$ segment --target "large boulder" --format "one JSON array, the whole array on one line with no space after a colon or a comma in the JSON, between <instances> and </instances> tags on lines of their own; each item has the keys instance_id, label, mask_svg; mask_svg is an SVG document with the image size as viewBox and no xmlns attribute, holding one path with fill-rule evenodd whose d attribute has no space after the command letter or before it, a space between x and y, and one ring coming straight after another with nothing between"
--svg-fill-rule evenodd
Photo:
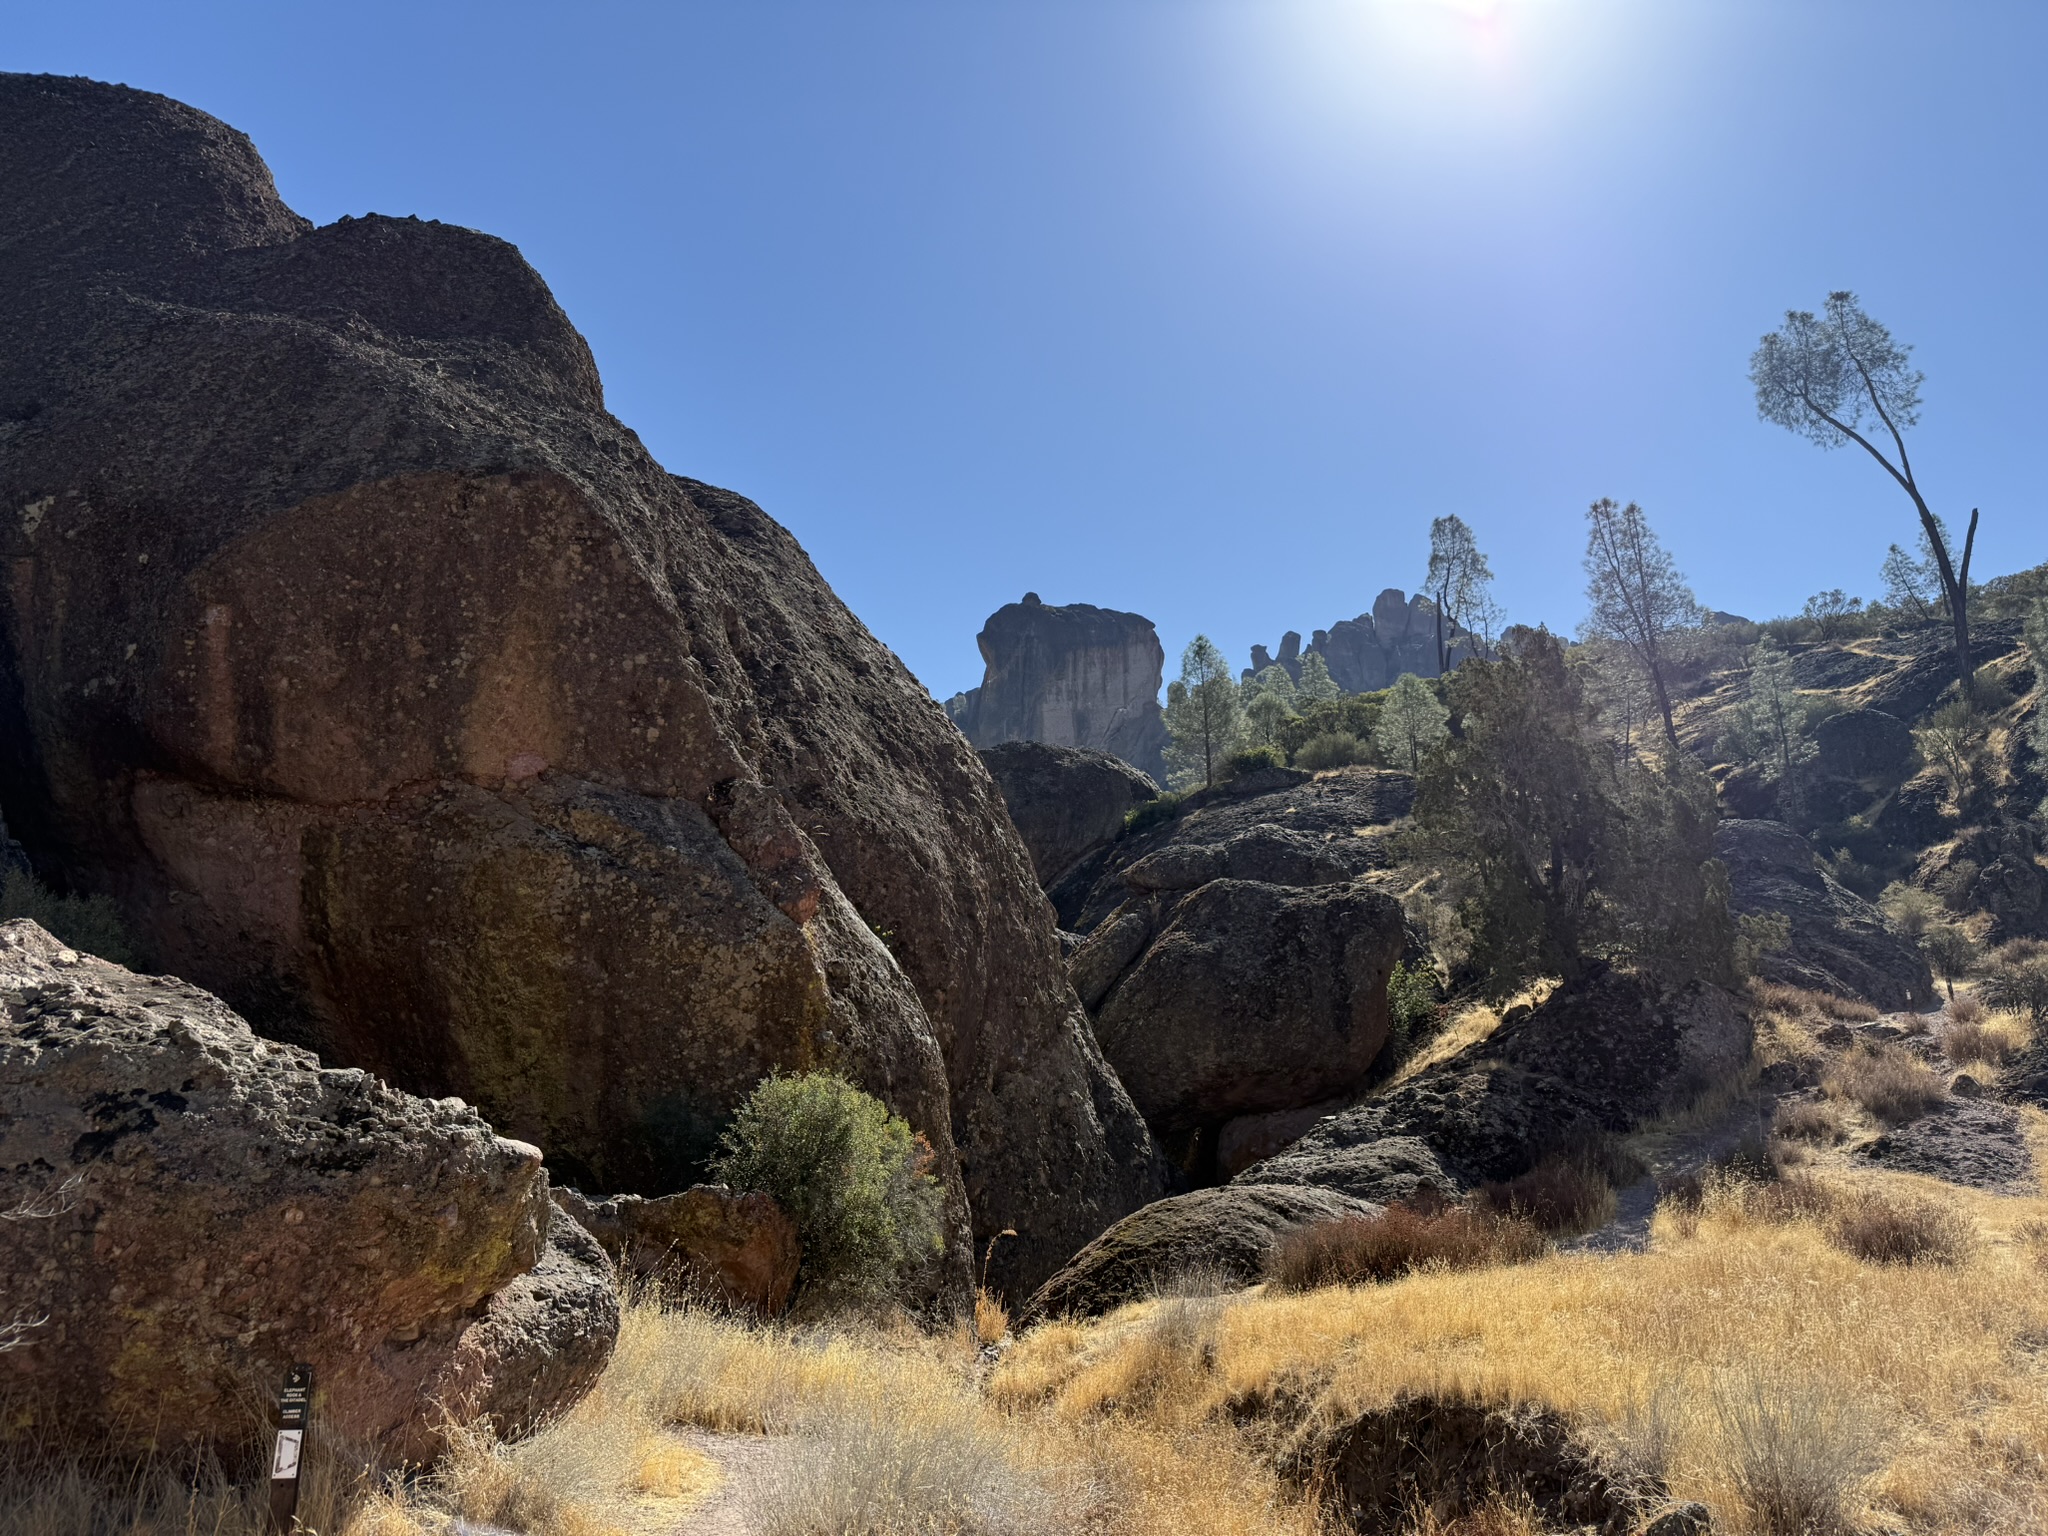
<instances>
[{"instance_id":1,"label":"large boulder","mask_svg":"<svg viewBox=\"0 0 2048 1536\"><path fill-rule=\"evenodd\" d=\"M661 1193L694 1183L721 1120L771 1069L832 1068L881 1096L932 1141L951 1210L949 1288L965 1296L974 1228L1023 1232L997 1259L1012 1286L1042 1278L1086 1239L1162 1187L1144 1126L1093 1045L1030 866L987 771L914 678L837 600L789 534L740 496L666 474L604 406L589 350L514 248L466 229L374 215L315 229L285 206L245 137L168 99L88 81L5 74L0 89L0 509L0 800L31 855L118 899L146 952L240 1008L260 1030L428 1095L461 1094L587 1189Z\"/></svg>"},{"instance_id":2,"label":"large boulder","mask_svg":"<svg viewBox=\"0 0 2048 1536\"><path fill-rule=\"evenodd\" d=\"M0 1252L0 1313L33 1324L6 1359L0 1433L71 1451L122 1455L194 1444L243 1453L262 1429L250 1406L269 1399L295 1361L314 1366L321 1433L401 1459L422 1460L438 1448L443 1408L459 1423L486 1418L513 1435L573 1403L603 1369L620 1321L610 1264L588 1235L553 1207L537 1148L503 1138L459 1100L428 1101L388 1088L361 1070L324 1069L308 1051L263 1040L217 999L179 980L141 976L70 950L29 921L0 927L0 1208L12 1214Z\"/></svg>"},{"instance_id":3,"label":"large boulder","mask_svg":"<svg viewBox=\"0 0 2048 1536\"><path fill-rule=\"evenodd\" d=\"M947 712L975 746L984 748L1015 740L1094 749L1114 755L1161 784L1165 779L1164 749L1168 739L1158 698L1163 678L1164 652L1151 620L1139 615L1082 604L1046 605L1036 593L1027 593L1020 603L1007 604L991 615L976 641L985 663L984 683L947 701Z\"/></svg>"},{"instance_id":4,"label":"large boulder","mask_svg":"<svg viewBox=\"0 0 2048 1536\"><path fill-rule=\"evenodd\" d=\"M1753 1043L1750 1021L1730 993L1701 982L1670 990L1640 976L1601 966L1488 1037L1388 1090L1320 1121L1287 1150L1239 1173L1237 1185L1297 1183L1329 1188L1368 1200L1406 1199L1425 1186L1445 1196L1522 1173L1544 1154L1591 1133L1620 1134L1687 1102L1704 1088L1731 1078L1747 1060Z\"/></svg>"},{"instance_id":5,"label":"large boulder","mask_svg":"<svg viewBox=\"0 0 2048 1536\"><path fill-rule=\"evenodd\" d=\"M1362 1086L1388 1035L1387 980L1404 942L1401 906L1360 881L1300 887L1218 878L1184 898L1142 956L1111 988L1096 1012L1096 1028L1104 1050L1150 1124L1173 1146L1191 1133L1212 1135L1228 1119L1314 1104Z\"/></svg>"},{"instance_id":6,"label":"large boulder","mask_svg":"<svg viewBox=\"0 0 2048 1536\"><path fill-rule=\"evenodd\" d=\"M1339 1217L1373 1215L1382 1207L1325 1190L1302 1187L1233 1185L1192 1191L1154 1203L1123 1219L1087 1246L1031 1296L1019 1317L1025 1322L1060 1316L1095 1316L1178 1285L1244 1286L1259 1279L1278 1239L1294 1227Z\"/></svg>"},{"instance_id":7,"label":"large boulder","mask_svg":"<svg viewBox=\"0 0 2048 1536\"><path fill-rule=\"evenodd\" d=\"M1160 796L1160 785L1125 762L1103 751L1018 740L985 749L979 754L996 782L1006 808L1028 852L1041 885L1049 886L1083 857L1121 836L1130 811Z\"/></svg>"},{"instance_id":8,"label":"large boulder","mask_svg":"<svg viewBox=\"0 0 2048 1536\"><path fill-rule=\"evenodd\" d=\"M1718 824L1713 851L1729 870L1732 909L1739 914L1777 913L1789 923L1789 943L1759 960L1758 972L1764 979L1861 999L1885 1010L1919 1009L1935 1002L1933 980L1924 956L1888 926L1882 914L1871 904L1844 888L1820 865L1805 837L1775 821L1728 819Z\"/></svg>"},{"instance_id":9,"label":"large boulder","mask_svg":"<svg viewBox=\"0 0 2048 1536\"><path fill-rule=\"evenodd\" d=\"M623 1194L594 1202L571 1188L557 1191L556 1202L588 1232L624 1272L676 1295L686 1295L765 1318L780 1316L790 1302L803 1252L794 1221L770 1195L704 1184L674 1194L651 1198Z\"/></svg>"},{"instance_id":10,"label":"large boulder","mask_svg":"<svg viewBox=\"0 0 2048 1536\"><path fill-rule=\"evenodd\" d=\"M1916 748L1910 727L1895 716L1874 708L1842 711L1823 719L1815 729L1818 765L1824 773L1848 779L1896 781L1903 778L1913 762Z\"/></svg>"}]
</instances>

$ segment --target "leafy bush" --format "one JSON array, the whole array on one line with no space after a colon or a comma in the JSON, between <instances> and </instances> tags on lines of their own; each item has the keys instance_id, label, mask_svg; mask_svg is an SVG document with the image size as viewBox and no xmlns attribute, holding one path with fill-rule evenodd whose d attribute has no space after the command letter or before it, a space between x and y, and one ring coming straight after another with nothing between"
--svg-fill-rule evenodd
<instances>
[{"instance_id":1,"label":"leafy bush","mask_svg":"<svg viewBox=\"0 0 2048 1536\"><path fill-rule=\"evenodd\" d=\"M1401 1056L1419 1035L1428 1034L1441 1016L1438 979L1433 969L1425 963L1412 967L1397 961L1387 982L1391 1043L1395 1057Z\"/></svg>"},{"instance_id":2,"label":"leafy bush","mask_svg":"<svg viewBox=\"0 0 2048 1536\"><path fill-rule=\"evenodd\" d=\"M1124 830L1126 834L1137 834L1175 819L1180 813L1184 796L1167 790L1153 799L1135 807L1124 815Z\"/></svg>"},{"instance_id":3,"label":"leafy bush","mask_svg":"<svg viewBox=\"0 0 2048 1536\"><path fill-rule=\"evenodd\" d=\"M0 921L30 918L67 946L121 965L132 965L136 954L112 898L105 896L57 896L24 870L9 870L0 882Z\"/></svg>"},{"instance_id":4,"label":"leafy bush","mask_svg":"<svg viewBox=\"0 0 2048 1536\"><path fill-rule=\"evenodd\" d=\"M1234 752L1226 759L1222 778L1226 780L1268 768L1285 768L1287 755L1278 745L1266 744Z\"/></svg>"},{"instance_id":5,"label":"leafy bush","mask_svg":"<svg viewBox=\"0 0 2048 1536\"><path fill-rule=\"evenodd\" d=\"M1548 1250L1548 1242L1529 1220L1470 1205L1453 1206L1421 1202L1390 1205L1378 1216L1334 1218L1301 1226L1284 1235L1275 1246L1267 1271L1267 1280L1281 1290L1303 1291L1324 1287L1386 1281L1424 1267L1464 1269L1534 1260Z\"/></svg>"},{"instance_id":6,"label":"leafy bush","mask_svg":"<svg viewBox=\"0 0 2048 1536\"><path fill-rule=\"evenodd\" d=\"M1296 767L1317 771L1367 761L1369 754L1364 744L1357 736L1339 731L1329 731L1309 738L1294 753L1293 762Z\"/></svg>"},{"instance_id":7,"label":"leafy bush","mask_svg":"<svg viewBox=\"0 0 2048 1536\"><path fill-rule=\"evenodd\" d=\"M1901 882L1893 882L1884 889L1878 900L1878 905L1897 931L1909 938L1918 939L1938 920L1942 905L1932 893Z\"/></svg>"},{"instance_id":8,"label":"leafy bush","mask_svg":"<svg viewBox=\"0 0 2048 1536\"><path fill-rule=\"evenodd\" d=\"M1737 916L1735 920L1735 963L1738 974L1745 977L1755 975L1764 957L1783 950L1790 943L1790 920L1784 913L1760 911Z\"/></svg>"},{"instance_id":9,"label":"leafy bush","mask_svg":"<svg viewBox=\"0 0 2048 1536\"><path fill-rule=\"evenodd\" d=\"M1920 945L1934 971L1944 979L1950 999L1954 1000L1954 982L1968 975L1977 961L1976 944L1963 929L1952 924L1935 924L1921 936Z\"/></svg>"},{"instance_id":10,"label":"leafy bush","mask_svg":"<svg viewBox=\"0 0 2048 1536\"><path fill-rule=\"evenodd\" d=\"M894 1293L911 1274L942 1250L941 1190L929 1170L934 1157L928 1143L878 1100L833 1075L812 1073L765 1078L740 1108L712 1165L717 1176L738 1189L767 1192L791 1214L803 1245L803 1283L837 1299L876 1299Z\"/></svg>"},{"instance_id":11,"label":"leafy bush","mask_svg":"<svg viewBox=\"0 0 2048 1536\"><path fill-rule=\"evenodd\" d=\"M1947 1086L1941 1075L1907 1052L1895 1048L1862 1046L1840 1061L1824 1086L1831 1096L1850 1099L1878 1119L1891 1124L1906 1123L1933 1108L1948 1098Z\"/></svg>"}]
</instances>

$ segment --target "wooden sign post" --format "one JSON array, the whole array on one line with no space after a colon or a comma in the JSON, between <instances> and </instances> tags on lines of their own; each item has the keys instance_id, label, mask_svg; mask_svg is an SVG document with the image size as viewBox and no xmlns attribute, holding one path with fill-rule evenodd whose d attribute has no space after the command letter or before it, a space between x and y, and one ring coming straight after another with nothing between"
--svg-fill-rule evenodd
<instances>
[{"instance_id":1,"label":"wooden sign post","mask_svg":"<svg viewBox=\"0 0 2048 1536\"><path fill-rule=\"evenodd\" d=\"M279 1423L270 1471L269 1532L274 1536L288 1536L293 1527L298 1497L313 1374L311 1366L297 1363L289 1369L279 1401Z\"/></svg>"}]
</instances>

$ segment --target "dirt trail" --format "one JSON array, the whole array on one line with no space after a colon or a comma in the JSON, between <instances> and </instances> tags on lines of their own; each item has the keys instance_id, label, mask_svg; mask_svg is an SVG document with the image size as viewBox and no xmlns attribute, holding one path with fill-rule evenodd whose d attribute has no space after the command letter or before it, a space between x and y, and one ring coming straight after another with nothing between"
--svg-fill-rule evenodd
<instances>
[{"instance_id":1,"label":"dirt trail","mask_svg":"<svg viewBox=\"0 0 2048 1536\"><path fill-rule=\"evenodd\" d=\"M1761 1141L1772 1096L1763 1090L1738 1099L1720 1115L1696 1129L1654 1139L1638 1149L1650 1167L1647 1175L1618 1192L1616 1214L1604 1227L1559 1245L1566 1252L1608 1253L1647 1250L1650 1228L1662 1185L1735 1152L1746 1141Z\"/></svg>"},{"instance_id":2,"label":"dirt trail","mask_svg":"<svg viewBox=\"0 0 2048 1536\"><path fill-rule=\"evenodd\" d=\"M748 1517L749 1494L763 1477L770 1475L777 1458L786 1453L789 1443L786 1438L746 1434L725 1434L694 1430L677 1430L677 1439L716 1462L721 1474L720 1486L671 1528L675 1536L755 1536L755 1526Z\"/></svg>"}]
</instances>

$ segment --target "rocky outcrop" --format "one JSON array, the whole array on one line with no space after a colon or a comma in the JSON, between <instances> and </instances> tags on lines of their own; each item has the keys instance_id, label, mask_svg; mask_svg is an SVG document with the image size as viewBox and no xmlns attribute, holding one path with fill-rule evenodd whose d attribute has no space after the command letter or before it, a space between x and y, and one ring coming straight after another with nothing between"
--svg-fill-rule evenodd
<instances>
[{"instance_id":1,"label":"rocky outcrop","mask_svg":"<svg viewBox=\"0 0 2048 1536\"><path fill-rule=\"evenodd\" d=\"M1152 622L1140 615L1079 604L1051 606L1030 592L1019 603L1005 605L989 618L976 640L986 666L983 684L949 700L945 709L973 745L984 748L1019 740L1102 751L1119 758L1161 784L1167 779L1163 755L1167 737L1159 699L1165 656Z\"/></svg>"},{"instance_id":2,"label":"rocky outcrop","mask_svg":"<svg viewBox=\"0 0 2048 1536\"><path fill-rule=\"evenodd\" d=\"M1896 717L1877 709L1854 709L1828 716L1814 729L1818 766L1823 774L1854 780L1875 780L1895 783L1905 777L1916 755L1911 728Z\"/></svg>"},{"instance_id":3,"label":"rocky outcrop","mask_svg":"<svg viewBox=\"0 0 2048 1536\"><path fill-rule=\"evenodd\" d=\"M1137 889L1189 888L1221 876L1299 884L1354 878L1388 866L1385 831L1413 808L1414 780L1405 773L1361 767L1313 777L1293 770L1267 770L1190 794L1174 814L1121 838L1079 862L1048 889L1063 928L1089 935Z\"/></svg>"},{"instance_id":4,"label":"rocky outcrop","mask_svg":"<svg viewBox=\"0 0 2048 1536\"><path fill-rule=\"evenodd\" d=\"M1182 1282L1228 1288L1258 1281L1278 1238L1296 1226L1340 1217L1377 1215L1381 1207L1324 1190L1294 1186L1236 1186L1196 1190L1157 1202L1125 1218L1088 1245L1029 1299L1020 1317L1020 1323L1061 1316L1097 1316Z\"/></svg>"},{"instance_id":5,"label":"rocky outcrop","mask_svg":"<svg viewBox=\"0 0 2048 1536\"><path fill-rule=\"evenodd\" d=\"M1095 1012L1098 1038L1141 1111L1170 1149L1202 1137L1184 1156L1213 1156L1215 1135L1227 1120L1310 1105L1363 1086L1388 1034L1387 980L1404 941L1401 908L1393 899L1356 881L1303 887L1221 877L1199 887L1175 905L1140 959L1111 987Z\"/></svg>"},{"instance_id":6,"label":"rocky outcrop","mask_svg":"<svg viewBox=\"0 0 2048 1536\"><path fill-rule=\"evenodd\" d=\"M1730 994L1702 982L1667 991L1646 979L1603 967L1461 1053L1423 1070L1391 1089L1319 1122L1285 1152L1240 1172L1236 1184L1302 1183L1379 1201L1410 1198L1422 1185L1452 1196L1488 1180L1507 1180L1527 1170L1543 1154L1591 1133L1622 1133L1683 1103L1710 1084L1727 1080L1747 1061L1753 1039L1748 1019Z\"/></svg>"},{"instance_id":7,"label":"rocky outcrop","mask_svg":"<svg viewBox=\"0 0 2048 1536\"><path fill-rule=\"evenodd\" d=\"M537 1148L501 1137L460 1100L428 1101L389 1089L363 1071L324 1069L308 1051L262 1040L217 999L179 980L140 976L69 950L30 922L0 925L0 1209L15 1213L0 1249L0 1313L35 1322L8 1360L4 1433L71 1451L120 1455L187 1444L243 1452L262 1429L249 1404L269 1400L293 1362L315 1367L323 1434L419 1461L436 1450L442 1406L460 1423L488 1418L513 1435L573 1402L603 1368L620 1320L609 1263L587 1234L553 1208Z\"/></svg>"},{"instance_id":8,"label":"rocky outcrop","mask_svg":"<svg viewBox=\"0 0 2048 1536\"><path fill-rule=\"evenodd\" d=\"M1398 589L1387 589L1377 597L1370 611L1315 632L1304 652L1297 631L1284 636L1277 656L1270 655L1262 645L1252 648L1252 674L1277 664L1299 681L1301 655L1311 652L1321 655L1336 685L1347 692L1372 692L1389 686L1405 673L1427 678L1439 676L1435 605L1422 593L1411 599ZM1445 625L1451 667L1482 652L1479 639L1454 623Z\"/></svg>"},{"instance_id":9,"label":"rocky outcrop","mask_svg":"<svg viewBox=\"0 0 2048 1536\"><path fill-rule=\"evenodd\" d=\"M117 898L157 962L214 989L267 1032L429 1095L461 1094L588 1189L658 1193L690 1185L722 1117L770 1069L833 1068L881 1096L933 1142L952 1211L949 1287L966 1294L969 1208L981 1234L1016 1227L996 1262L1033 1281L1160 1186L1146 1131L1087 1032L1029 864L985 769L915 679L837 600L788 533L740 496L666 474L609 414L586 345L512 246L465 229L375 216L315 229L284 206L246 138L165 98L85 81L9 75L0 84L0 555L0 801L32 855Z\"/></svg>"},{"instance_id":10,"label":"rocky outcrop","mask_svg":"<svg viewBox=\"0 0 2048 1536\"><path fill-rule=\"evenodd\" d=\"M982 750L980 756L995 780L1009 815L1024 843L1040 883L1047 888L1078 861L1121 836L1130 811L1159 796L1161 786L1120 759L1105 752L1017 740Z\"/></svg>"},{"instance_id":11,"label":"rocky outcrop","mask_svg":"<svg viewBox=\"0 0 2048 1536\"><path fill-rule=\"evenodd\" d=\"M1732 909L1739 914L1781 913L1789 922L1789 941L1783 949L1762 956L1756 969L1765 979L1861 999L1886 1010L1923 1008L1935 1002L1933 981L1926 961L1910 943L1892 931L1877 908L1844 888L1819 864L1806 840L1793 829L1774 821L1728 819L1718 824L1713 852L1729 869Z\"/></svg>"},{"instance_id":12,"label":"rocky outcrop","mask_svg":"<svg viewBox=\"0 0 2048 1536\"><path fill-rule=\"evenodd\" d=\"M1413 784L1404 776L1357 770L1313 780L1304 774L1271 769L1271 784L1230 784L1190 796L1172 820L1132 832L1078 865L1054 889L1055 902L1085 936L1068 960L1070 975L1107 1054L1181 1176L1200 1184L1219 1175L1219 1135L1227 1122L1293 1111L1351 1094L1365 1085L1387 1039L1386 982L1405 938L1399 904L1358 879L1381 861L1371 830L1408 806Z\"/></svg>"},{"instance_id":13,"label":"rocky outcrop","mask_svg":"<svg viewBox=\"0 0 2048 1536\"><path fill-rule=\"evenodd\" d=\"M703 1185L656 1199L622 1194L595 1203L571 1188L557 1191L557 1203L586 1229L623 1272L660 1287L667 1295L692 1297L763 1318L778 1317L789 1304L803 1252L794 1222L772 1197L758 1192L737 1192L723 1186Z\"/></svg>"}]
</instances>

